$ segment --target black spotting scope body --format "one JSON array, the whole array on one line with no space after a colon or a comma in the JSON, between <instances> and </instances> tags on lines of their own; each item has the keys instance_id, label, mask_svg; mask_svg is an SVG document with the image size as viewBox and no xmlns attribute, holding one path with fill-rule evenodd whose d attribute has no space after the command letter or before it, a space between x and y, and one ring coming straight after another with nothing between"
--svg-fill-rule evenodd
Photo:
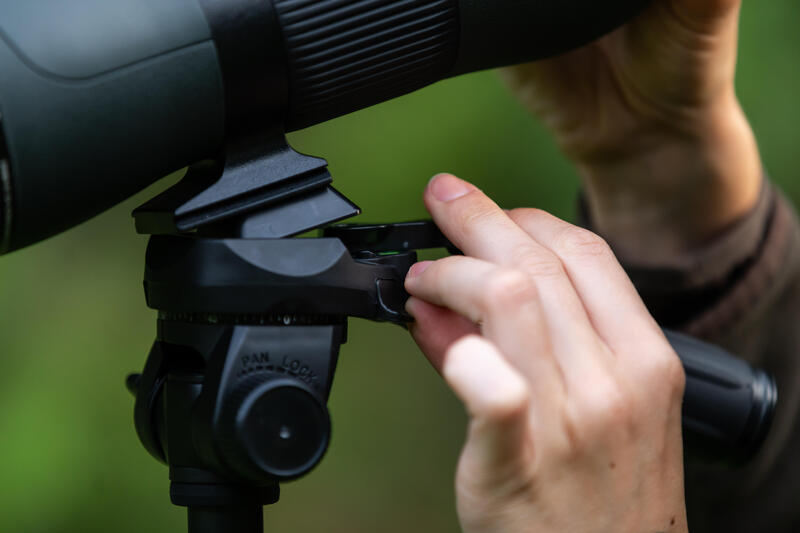
<instances>
[{"instance_id":1,"label":"black spotting scope body","mask_svg":"<svg viewBox=\"0 0 800 533\"><path fill-rule=\"evenodd\" d=\"M168 173L217 154L231 128L278 126L290 132L396 97L450 76L546 57L586 43L616 27L643 7L645 0L343 0L0 0L0 253L18 249L65 230L118 203Z\"/></svg>"}]
</instances>

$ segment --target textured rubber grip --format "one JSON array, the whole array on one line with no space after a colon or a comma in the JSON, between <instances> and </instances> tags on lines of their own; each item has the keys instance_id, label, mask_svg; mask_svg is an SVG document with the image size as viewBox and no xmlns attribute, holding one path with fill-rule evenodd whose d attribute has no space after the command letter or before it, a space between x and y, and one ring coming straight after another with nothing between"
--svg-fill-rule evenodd
<instances>
[{"instance_id":1,"label":"textured rubber grip","mask_svg":"<svg viewBox=\"0 0 800 533\"><path fill-rule=\"evenodd\" d=\"M638 13L651 0L615 0L611 3L587 0L272 0L284 38L289 67L289 109L286 129L293 130L312 125L407 93L448 77L470 72L549 57L587 43L612 30Z\"/></svg>"},{"instance_id":2,"label":"textured rubber grip","mask_svg":"<svg viewBox=\"0 0 800 533\"><path fill-rule=\"evenodd\" d=\"M288 129L294 130L402 95L439 80L448 74L456 58L459 26L456 0L273 0L284 35L289 60L290 106Z\"/></svg>"},{"instance_id":3,"label":"textured rubber grip","mask_svg":"<svg viewBox=\"0 0 800 533\"><path fill-rule=\"evenodd\" d=\"M686 374L686 385L683 408L683 426L688 450L706 458L721 459L734 463L744 463L757 452L769 431L777 401L777 390L774 380L761 370L752 368L745 362L732 356L720 348L674 332L665 331L666 336L682 361Z\"/></svg>"}]
</instances>

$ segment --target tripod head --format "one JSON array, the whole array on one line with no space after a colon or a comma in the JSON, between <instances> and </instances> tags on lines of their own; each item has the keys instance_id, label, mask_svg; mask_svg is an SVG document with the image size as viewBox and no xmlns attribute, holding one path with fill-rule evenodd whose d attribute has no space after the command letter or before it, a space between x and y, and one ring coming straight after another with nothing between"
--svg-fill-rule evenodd
<instances>
[{"instance_id":1,"label":"tripod head","mask_svg":"<svg viewBox=\"0 0 800 533\"><path fill-rule=\"evenodd\" d=\"M138 231L152 235L146 255L145 290L148 306L158 310L158 334L142 374L130 376L127 387L136 395L135 422L139 438L151 455L170 466L172 502L189 508L189 531L261 531L261 506L278 501L278 483L306 474L322 459L329 442L331 426L327 406L341 343L346 342L347 318L352 316L404 325L413 320L405 311L404 277L417 258L416 249L451 246L431 222L368 226L328 226L321 238L288 238L358 213L360 209L332 188L325 161L297 153L288 146L282 133L276 130L233 138L218 162L207 162L191 167L182 181L134 211Z\"/></svg>"}]
</instances>

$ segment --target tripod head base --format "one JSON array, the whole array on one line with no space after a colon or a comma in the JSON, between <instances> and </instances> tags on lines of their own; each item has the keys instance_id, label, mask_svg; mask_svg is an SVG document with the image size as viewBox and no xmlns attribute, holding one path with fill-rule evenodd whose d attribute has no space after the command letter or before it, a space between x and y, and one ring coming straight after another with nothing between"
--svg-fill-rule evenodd
<instances>
[{"instance_id":1,"label":"tripod head base","mask_svg":"<svg viewBox=\"0 0 800 533\"><path fill-rule=\"evenodd\" d=\"M312 469L324 455L329 440L330 424L326 406L340 347L345 338L344 323L307 326L210 324L160 319L158 336L136 390L135 423L141 441L155 458L170 465L173 482L199 485L226 484L259 487L298 477Z\"/></svg>"},{"instance_id":2,"label":"tripod head base","mask_svg":"<svg viewBox=\"0 0 800 533\"><path fill-rule=\"evenodd\" d=\"M277 482L258 487L246 485L238 485L227 483L210 473L196 469L185 468L171 469L170 501L175 505L186 507L222 507L227 506L234 507L239 506L256 507L277 503L280 495L280 488Z\"/></svg>"}]
</instances>

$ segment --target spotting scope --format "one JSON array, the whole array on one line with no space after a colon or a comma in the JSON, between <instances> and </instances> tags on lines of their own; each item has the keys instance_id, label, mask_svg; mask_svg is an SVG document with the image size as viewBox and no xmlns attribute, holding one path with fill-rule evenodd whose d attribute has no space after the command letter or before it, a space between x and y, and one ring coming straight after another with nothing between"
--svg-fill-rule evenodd
<instances>
[{"instance_id":1,"label":"spotting scope","mask_svg":"<svg viewBox=\"0 0 800 533\"><path fill-rule=\"evenodd\" d=\"M327 450L331 429L327 402L349 316L406 325L404 280L420 249L441 248L458 253L430 221L354 226L332 224L358 214L360 209L332 187L326 160L301 154L289 147L284 134L403 95L448 77L550 57L593 41L636 15L649 0L0 0L0 253L13 251L60 233L117 204L167 174L188 166L184 179L134 211L137 231L151 236L145 261L144 288L148 306L158 311L157 335L143 370L126 381L135 398L134 417L138 437L150 455L170 466L171 502L187 507L190 533L251 533L262 531L261 506L278 501L279 483L308 473ZM717 459L739 464L754 456L767 436L778 399L773 378L715 347L675 333L666 333L687 371L682 421L687 443ZM321 239L291 239L313 228L325 228Z\"/></svg>"},{"instance_id":2,"label":"spotting scope","mask_svg":"<svg viewBox=\"0 0 800 533\"><path fill-rule=\"evenodd\" d=\"M171 172L216 155L233 127L278 127L290 132L387 100L451 76L546 57L589 42L633 16L647 0L284 0L0 0L0 151L2 182L0 201L0 253L18 249L61 232L109 208Z\"/></svg>"}]
</instances>

